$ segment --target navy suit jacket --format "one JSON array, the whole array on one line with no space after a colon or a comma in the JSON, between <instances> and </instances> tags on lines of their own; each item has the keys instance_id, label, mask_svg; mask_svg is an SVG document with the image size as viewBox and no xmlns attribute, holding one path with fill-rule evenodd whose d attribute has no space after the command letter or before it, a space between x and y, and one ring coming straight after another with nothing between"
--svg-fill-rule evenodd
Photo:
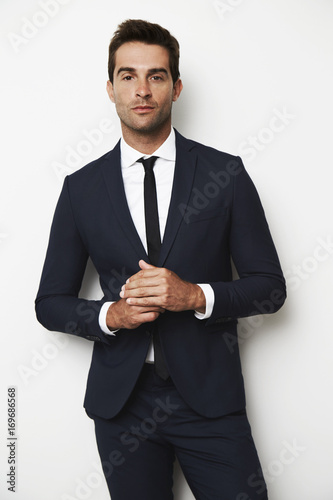
<instances>
[{"instance_id":1,"label":"navy suit jacket","mask_svg":"<svg viewBox=\"0 0 333 500\"><path fill-rule=\"evenodd\" d=\"M184 138L176 131L176 163L171 202L158 266L172 270L181 278L193 283L209 283L214 290L215 302L211 317L207 320L198 320L192 311L178 312L166 312L157 319L161 342L169 372L177 388L187 403L197 412L208 417L215 417L242 409L245 405L244 389L237 340L237 318L278 310L286 299L285 283L277 255L257 192L242 163L241 159ZM123 184L120 161L120 147L119 142L113 150L66 178L56 209L50 235L50 239L36 302L37 319L49 330L70 333L95 342L84 404L86 411L109 419L118 413L128 399L143 366L151 339L152 323L147 323L134 330L120 329L115 336L107 336L101 330L98 323L100 308L105 301L118 300L121 287L128 277L139 271L139 259L149 260L132 220L127 203ZM87 261L89 255L98 273L104 296L102 300L90 301L78 297ZM231 258L239 276L233 280Z\"/></svg>"}]
</instances>

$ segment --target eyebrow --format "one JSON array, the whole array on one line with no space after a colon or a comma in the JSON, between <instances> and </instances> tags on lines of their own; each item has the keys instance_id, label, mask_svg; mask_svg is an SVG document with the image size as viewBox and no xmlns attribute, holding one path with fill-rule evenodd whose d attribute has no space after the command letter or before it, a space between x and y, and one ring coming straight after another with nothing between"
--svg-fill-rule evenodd
<instances>
[{"instance_id":1,"label":"eyebrow","mask_svg":"<svg viewBox=\"0 0 333 500\"><path fill-rule=\"evenodd\" d=\"M148 74L163 73L167 75L168 75L168 71L164 68L163 67L161 68L152 68L148 70ZM127 67L120 67L117 73L117 77L121 72L132 72L130 73L136 72L136 70L135 68Z\"/></svg>"}]
</instances>

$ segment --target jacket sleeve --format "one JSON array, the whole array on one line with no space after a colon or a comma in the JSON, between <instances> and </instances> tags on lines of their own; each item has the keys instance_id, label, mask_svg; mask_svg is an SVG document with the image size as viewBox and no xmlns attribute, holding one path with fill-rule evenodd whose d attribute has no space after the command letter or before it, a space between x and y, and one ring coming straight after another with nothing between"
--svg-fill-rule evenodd
<instances>
[{"instance_id":1,"label":"jacket sleeve","mask_svg":"<svg viewBox=\"0 0 333 500\"><path fill-rule=\"evenodd\" d=\"M71 205L68 187L68 178L66 177L56 208L51 229L48 247L38 292L35 303L37 319L47 329L76 335L91 340L104 342L110 344L112 337L105 336L100 327L98 321L99 312L105 300L95 301L78 298L88 258L88 254L75 223Z\"/></svg>"},{"instance_id":2,"label":"jacket sleeve","mask_svg":"<svg viewBox=\"0 0 333 500\"><path fill-rule=\"evenodd\" d=\"M241 167L234 179L232 208L231 206L230 253L239 278L229 282L222 282L210 283L214 291L215 301L212 314L207 324L232 321L238 318L262 314L268 314L276 312L284 303L286 296L286 289L285 282L278 257L258 194L254 185L243 165L239 157Z\"/></svg>"}]
</instances>

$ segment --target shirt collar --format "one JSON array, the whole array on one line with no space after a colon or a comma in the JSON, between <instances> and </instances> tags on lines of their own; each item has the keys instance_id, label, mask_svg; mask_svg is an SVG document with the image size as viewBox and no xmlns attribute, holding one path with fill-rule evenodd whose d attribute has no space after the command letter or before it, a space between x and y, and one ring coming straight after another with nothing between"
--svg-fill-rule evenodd
<instances>
[{"instance_id":1,"label":"shirt collar","mask_svg":"<svg viewBox=\"0 0 333 500\"><path fill-rule=\"evenodd\" d=\"M171 128L171 131L168 137L162 145L151 155L146 155L136 150L130 146L126 142L122 136L120 144L121 158L121 165L122 169L127 168L135 164L140 158L145 157L149 157L153 155L171 161L175 161L176 157L176 146L175 133L173 128Z\"/></svg>"}]
</instances>

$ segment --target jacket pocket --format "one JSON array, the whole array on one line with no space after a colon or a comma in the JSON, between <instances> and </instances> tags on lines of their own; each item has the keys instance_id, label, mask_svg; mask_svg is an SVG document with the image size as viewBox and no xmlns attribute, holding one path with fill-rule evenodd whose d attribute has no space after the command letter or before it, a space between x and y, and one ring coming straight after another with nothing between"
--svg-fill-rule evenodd
<instances>
[{"instance_id":1,"label":"jacket pocket","mask_svg":"<svg viewBox=\"0 0 333 500\"><path fill-rule=\"evenodd\" d=\"M201 221L206 220L212 219L221 216L227 216L229 211L227 207L217 207L217 208L210 210L200 210L199 213L193 214L191 214L190 220L187 222L190 224Z\"/></svg>"}]
</instances>

